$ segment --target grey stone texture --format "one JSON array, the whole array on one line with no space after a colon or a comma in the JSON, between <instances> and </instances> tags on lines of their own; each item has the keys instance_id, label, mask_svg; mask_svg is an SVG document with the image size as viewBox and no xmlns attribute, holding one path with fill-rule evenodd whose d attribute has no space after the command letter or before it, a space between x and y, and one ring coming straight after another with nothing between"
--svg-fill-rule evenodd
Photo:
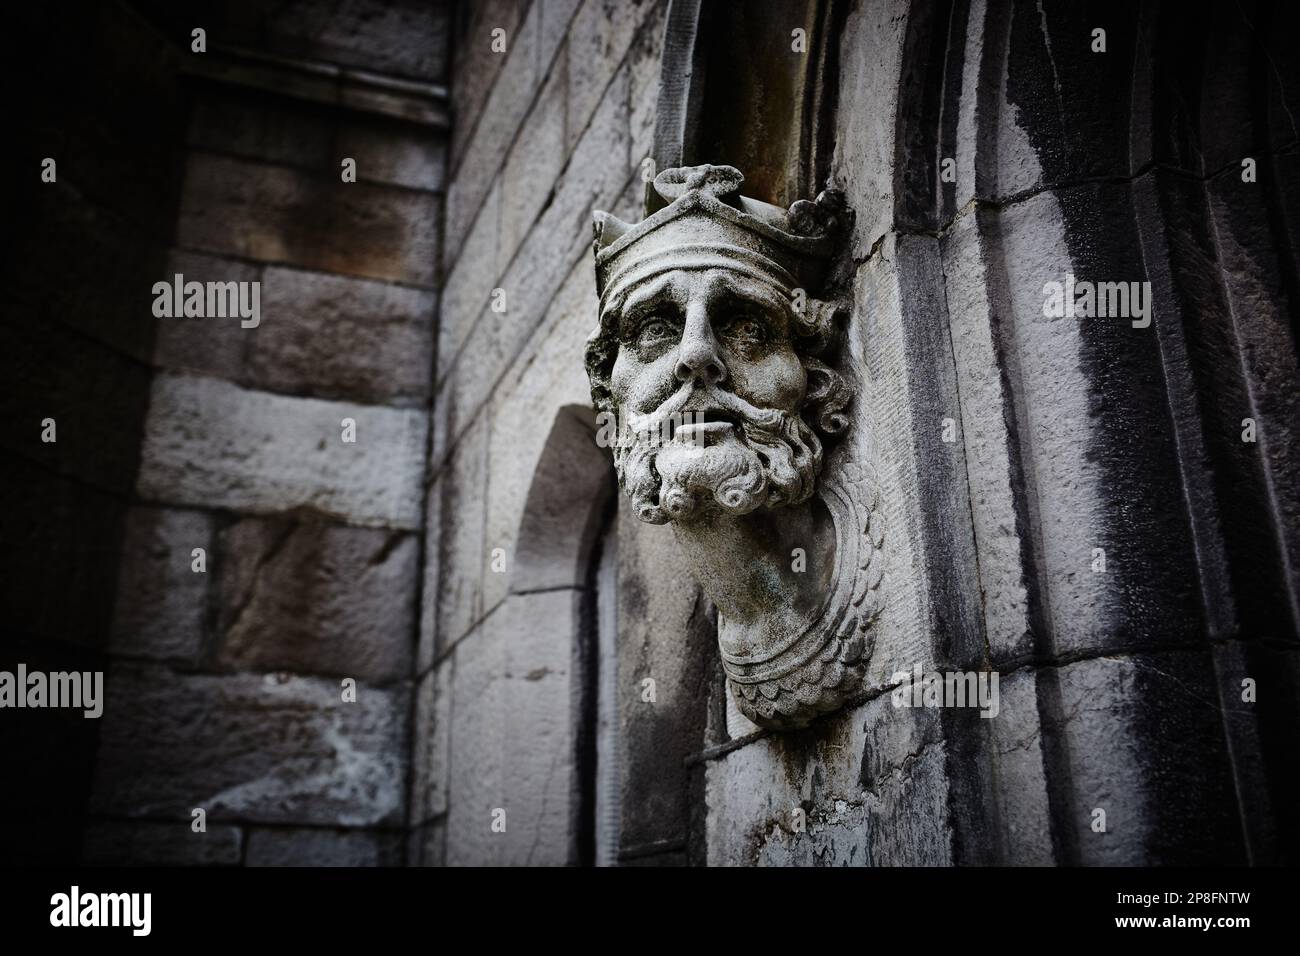
<instances>
[{"instance_id":1,"label":"grey stone texture","mask_svg":"<svg viewBox=\"0 0 1300 956\"><path fill-rule=\"evenodd\" d=\"M188 821L193 808L204 808L208 821L361 826L404 824L408 693L403 687L381 689L357 682L355 702L344 702L339 679L294 676L288 673L233 675L178 674L158 666L118 662L107 681L92 810L113 816Z\"/></svg>"},{"instance_id":2,"label":"grey stone texture","mask_svg":"<svg viewBox=\"0 0 1300 956\"><path fill-rule=\"evenodd\" d=\"M206 644L209 614L209 584L220 566L212 515L206 512L136 506L128 510L114 617L112 649L115 653L190 666L197 664ZM201 561L202 571L195 570L197 561Z\"/></svg>"},{"instance_id":3,"label":"grey stone texture","mask_svg":"<svg viewBox=\"0 0 1300 956\"><path fill-rule=\"evenodd\" d=\"M39 788L3 788L0 861L231 865L570 864L589 860L591 628L609 582L591 573L596 540L617 537L617 727L623 755L617 860L623 865L1183 864L1295 862L1300 483L1295 475L1297 178L1293 7L1260 7L1249 31L1230 6L1195 17L1145 3L1113 13L1105 56L1089 52L1090 8L1055 4L837 4L834 28L829 127L801 142L853 208L848 349L862 371L853 425L870 438L888 541L884 605L860 703L794 734L760 732L729 708L716 652L717 616L686 570L671 534L606 507L612 473L585 444L583 342L597 318L589 234L592 209L640 218L647 156L745 165L744 137L803 137L779 115L699 116L710 134L736 133L737 156L691 155L693 143L663 144L665 103L689 90L689 69L660 85L661 56L684 36L666 0L487 0L458 9L414 0L222 4L208 31L220 41L201 69L175 39L189 33L169 4L57 2L14 7L5 35L53 77L13 103L9 218L28 225L3 263L6 392L0 508L10 665L107 670L109 699L100 721L26 711L2 729ZM262 327L152 318L150 287L170 275L263 283ZM1044 317L1041 287L1070 271L1079 279L1151 282L1153 323ZM1000 713L893 707L894 673L916 666L998 672ZM699 80L754 70L716 49ZM187 571L192 539L208 541L208 574ZM58 182L38 183L44 155L58 156ZM46 415L58 419L58 444L38 441ZM342 157L358 159L358 183L340 182ZM343 417L358 420L358 444L340 442ZM708 35L742 7L715 6ZM208 810L207 835L188 828L196 806ZM341 680L355 670L357 702L343 702ZM1258 161L1257 182L1241 181L1242 158Z\"/></svg>"},{"instance_id":4,"label":"grey stone texture","mask_svg":"<svg viewBox=\"0 0 1300 956\"><path fill-rule=\"evenodd\" d=\"M11 577L28 588L19 617L26 631L111 655L86 660L111 675L99 746L66 733L68 790L89 806L86 861L271 865L399 865L405 861L411 716L433 370L446 150L450 4L308 1L274 12L251 3L225 4L206 21L210 48L201 61L175 43L194 26L168 5L66 4L25 16L25 33L69 53L68 69L95 79L58 89L49 118L32 117L35 147L58 156L59 182L30 192L34 238L13 261L12 297L28 320L9 324L10 353L22 360L18 394L40 406L4 408L18 420L58 418L59 445L20 440L13 475L41 493L7 511L6 540L32 543L27 555L47 571ZM178 272L188 280L261 283L261 323L245 330L235 318L153 318L151 287ZM203 804L211 816L207 843L188 840L189 809ZM193 547L206 548L207 573L190 571ZM357 160L357 182L340 181L344 157ZM357 703L342 700L343 678L357 681ZM356 444L342 442L343 418L356 421ZM64 658L37 652L26 654L35 665ZM146 130L138 102L154 104Z\"/></svg>"},{"instance_id":5,"label":"grey stone texture","mask_svg":"<svg viewBox=\"0 0 1300 956\"><path fill-rule=\"evenodd\" d=\"M147 500L271 513L305 506L356 524L411 529L420 526L420 484L427 420L421 411L283 396L239 387L215 378L162 374L154 381L138 482L138 493ZM344 418L354 420L356 442L344 442Z\"/></svg>"},{"instance_id":6,"label":"grey stone texture","mask_svg":"<svg viewBox=\"0 0 1300 956\"><path fill-rule=\"evenodd\" d=\"M177 243L189 250L428 287L435 285L440 200L434 195L364 182L343 182L339 170L314 175L301 170L198 151L190 152L177 231Z\"/></svg>"},{"instance_id":7,"label":"grey stone texture","mask_svg":"<svg viewBox=\"0 0 1300 956\"><path fill-rule=\"evenodd\" d=\"M417 567L417 539L412 533L342 526L312 518L311 514L244 518L220 531L218 635L214 643L214 664L220 668L334 675L384 685L404 679L410 674L415 602L413 584Z\"/></svg>"},{"instance_id":8,"label":"grey stone texture","mask_svg":"<svg viewBox=\"0 0 1300 956\"><path fill-rule=\"evenodd\" d=\"M203 832L195 832L192 819L170 822L153 822L149 823L110 821L93 823L86 832L83 852L84 862L93 865L194 866L240 866L245 836L242 828L220 824L207 826Z\"/></svg>"}]
</instances>

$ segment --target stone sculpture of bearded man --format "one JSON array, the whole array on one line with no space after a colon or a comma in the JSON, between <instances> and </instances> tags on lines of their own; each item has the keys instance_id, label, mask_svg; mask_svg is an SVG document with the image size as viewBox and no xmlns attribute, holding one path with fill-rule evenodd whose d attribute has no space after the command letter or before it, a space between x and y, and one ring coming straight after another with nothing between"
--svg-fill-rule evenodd
<instances>
[{"instance_id":1,"label":"stone sculpture of bearded man","mask_svg":"<svg viewBox=\"0 0 1300 956\"><path fill-rule=\"evenodd\" d=\"M671 523L698 580L723 614L719 645L736 702L749 719L773 728L795 727L841 705L859 690L864 669L866 615L848 613L866 567L845 570L847 524L859 524L845 495L816 496L827 440L845 432L851 391L831 362L840 351L845 307L820 295L843 224L843 204L830 192L785 210L740 196L743 175L731 166L666 169L653 184L664 206L634 226L599 211L595 216L595 249L600 321L586 348L594 404L604 422L617 422L612 441L617 476L639 519ZM864 564L874 555L869 507L856 532L869 539ZM805 568L790 555L806 554Z\"/></svg>"}]
</instances>

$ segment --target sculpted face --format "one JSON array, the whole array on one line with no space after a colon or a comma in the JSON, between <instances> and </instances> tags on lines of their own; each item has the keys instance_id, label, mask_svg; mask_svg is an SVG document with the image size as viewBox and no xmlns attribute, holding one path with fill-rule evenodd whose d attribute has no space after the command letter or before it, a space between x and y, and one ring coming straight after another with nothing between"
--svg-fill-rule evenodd
<instances>
[{"instance_id":1,"label":"sculpted face","mask_svg":"<svg viewBox=\"0 0 1300 956\"><path fill-rule=\"evenodd\" d=\"M797 202L788 211L743 198L738 191L744 177L732 167L702 166L665 170L655 180L655 192L669 204L635 225L600 212L595 215L595 250L601 321L588 343L586 360L595 406L618 420L613 456L620 481L641 520L691 522L719 512L742 515L758 509L800 504L811 496L822 459L821 435L836 433L847 424L842 411L849 400L839 375L816 357L834 350L838 305L806 294L816 286L832 241L828 230L837 223L837 201Z\"/></svg>"},{"instance_id":2,"label":"sculpted face","mask_svg":"<svg viewBox=\"0 0 1300 956\"><path fill-rule=\"evenodd\" d=\"M615 464L640 516L648 521L689 520L715 508L741 515L762 506L797 503L809 497L821 459L821 442L800 415L808 394L808 373L794 346L795 317L789 301L768 283L724 268L671 270L632 290L622 302L612 303L618 348L610 377L610 394L622 420L639 424L625 430L615 448Z\"/></svg>"}]
</instances>

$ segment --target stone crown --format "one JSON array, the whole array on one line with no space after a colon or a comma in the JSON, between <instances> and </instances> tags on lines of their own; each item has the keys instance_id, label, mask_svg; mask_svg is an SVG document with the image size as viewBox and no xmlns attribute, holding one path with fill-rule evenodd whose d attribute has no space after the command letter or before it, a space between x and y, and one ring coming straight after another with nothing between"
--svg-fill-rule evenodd
<instances>
[{"instance_id":1,"label":"stone crown","mask_svg":"<svg viewBox=\"0 0 1300 956\"><path fill-rule=\"evenodd\" d=\"M821 283L834 248L842 205L836 193L824 192L813 202L801 199L787 210L739 195L744 176L735 167L704 165L663 170L653 182L654 193L669 203L637 224L626 223L608 213L596 211L593 218L597 287L602 309L621 298L624 292L662 272L680 269L724 268L769 282L788 295L796 288L815 290Z\"/></svg>"}]
</instances>

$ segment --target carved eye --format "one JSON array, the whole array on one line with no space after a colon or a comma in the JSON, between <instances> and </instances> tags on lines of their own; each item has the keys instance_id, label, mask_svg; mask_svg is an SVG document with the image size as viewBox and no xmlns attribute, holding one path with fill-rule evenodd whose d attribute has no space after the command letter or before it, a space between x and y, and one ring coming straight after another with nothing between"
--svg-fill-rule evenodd
<instances>
[{"instance_id":1,"label":"carved eye","mask_svg":"<svg viewBox=\"0 0 1300 956\"><path fill-rule=\"evenodd\" d=\"M663 341L671 338L674 332L672 324L664 318L653 316L639 326L638 339L641 343L650 344Z\"/></svg>"},{"instance_id":2,"label":"carved eye","mask_svg":"<svg viewBox=\"0 0 1300 956\"><path fill-rule=\"evenodd\" d=\"M730 338L751 342L762 342L766 337L766 329L762 322L748 314L740 314L730 319L722 330L724 335Z\"/></svg>"}]
</instances>

